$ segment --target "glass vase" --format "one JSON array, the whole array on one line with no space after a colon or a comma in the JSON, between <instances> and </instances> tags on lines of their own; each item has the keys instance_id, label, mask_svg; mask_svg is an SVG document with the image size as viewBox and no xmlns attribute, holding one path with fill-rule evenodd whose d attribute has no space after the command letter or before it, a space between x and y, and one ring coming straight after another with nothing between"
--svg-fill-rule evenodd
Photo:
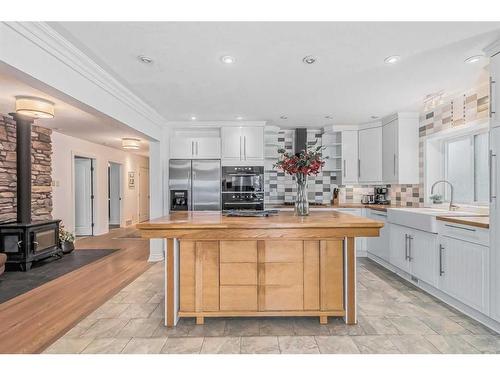
<instances>
[{"instance_id":1,"label":"glass vase","mask_svg":"<svg viewBox=\"0 0 500 375\"><path fill-rule=\"evenodd\" d=\"M307 188L308 176L301 173L295 175L297 186L297 193L295 203L295 214L298 216L305 216L309 215L309 206Z\"/></svg>"}]
</instances>

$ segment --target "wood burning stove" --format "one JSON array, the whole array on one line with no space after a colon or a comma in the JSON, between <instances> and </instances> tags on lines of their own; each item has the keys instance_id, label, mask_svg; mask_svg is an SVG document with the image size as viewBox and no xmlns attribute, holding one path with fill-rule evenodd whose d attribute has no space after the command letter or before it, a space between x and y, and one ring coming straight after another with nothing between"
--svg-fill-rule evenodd
<instances>
[{"instance_id":1,"label":"wood burning stove","mask_svg":"<svg viewBox=\"0 0 500 375\"><path fill-rule=\"evenodd\" d=\"M31 126L33 122L32 118L15 114L11 114L16 122L17 190L17 222L0 224L0 251L7 255L7 264L17 264L24 271L30 270L33 261L55 255L62 255L59 238L59 226L60 220L38 221L32 221L31 203Z\"/></svg>"}]
</instances>

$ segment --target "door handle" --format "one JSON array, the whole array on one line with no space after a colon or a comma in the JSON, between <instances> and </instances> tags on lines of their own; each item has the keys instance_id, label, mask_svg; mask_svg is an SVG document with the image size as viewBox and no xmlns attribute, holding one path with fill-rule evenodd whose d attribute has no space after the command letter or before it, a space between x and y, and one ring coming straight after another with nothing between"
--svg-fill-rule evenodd
<instances>
[{"instance_id":1,"label":"door handle","mask_svg":"<svg viewBox=\"0 0 500 375\"><path fill-rule=\"evenodd\" d=\"M346 177L346 161L344 158L343 163L344 170L343 172L343 176Z\"/></svg>"},{"instance_id":2,"label":"door handle","mask_svg":"<svg viewBox=\"0 0 500 375\"><path fill-rule=\"evenodd\" d=\"M395 177L396 175L396 154L394 154L393 157L393 171L394 171L393 173Z\"/></svg>"},{"instance_id":3,"label":"door handle","mask_svg":"<svg viewBox=\"0 0 500 375\"><path fill-rule=\"evenodd\" d=\"M439 244L439 276L440 276L444 275L443 262L443 252L445 248L444 247L442 244Z\"/></svg>"},{"instance_id":4,"label":"door handle","mask_svg":"<svg viewBox=\"0 0 500 375\"><path fill-rule=\"evenodd\" d=\"M493 106L495 102L495 101L493 97L494 93L493 85L497 86L496 85L496 81L490 75L489 80L489 84L490 82L489 89L489 117L492 118L494 114L496 114L495 108Z\"/></svg>"},{"instance_id":5,"label":"door handle","mask_svg":"<svg viewBox=\"0 0 500 375\"><path fill-rule=\"evenodd\" d=\"M408 261L410 261L411 262L413 258L412 257L412 244L413 236L409 235L408 236Z\"/></svg>"},{"instance_id":6,"label":"door handle","mask_svg":"<svg viewBox=\"0 0 500 375\"><path fill-rule=\"evenodd\" d=\"M408 260L408 234L405 234L405 260Z\"/></svg>"},{"instance_id":7,"label":"door handle","mask_svg":"<svg viewBox=\"0 0 500 375\"><path fill-rule=\"evenodd\" d=\"M496 200L496 183L497 185L496 178L496 170L493 166L493 159L494 157L496 161L496 155L490 148L489 153L489 186L490 204L495 198ZM495 186L495 188L493 188L493 183Z\"/></svg>"}]
</instances>

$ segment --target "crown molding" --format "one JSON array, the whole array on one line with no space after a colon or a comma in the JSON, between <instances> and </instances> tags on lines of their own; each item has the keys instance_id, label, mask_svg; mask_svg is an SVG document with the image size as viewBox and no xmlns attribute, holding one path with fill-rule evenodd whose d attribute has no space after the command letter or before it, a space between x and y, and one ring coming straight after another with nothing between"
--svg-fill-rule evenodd
<instances>
[{"instance_id":1,"label":"crown molding","mask_svg":"<svg viewBox=\"0 0 500 375\"><path fill-rule=\"evenodd\" d=\"M25 38L30 41L68 67L133 110L141 116L157 126L163 127L166 121L161 115L106 71L94 61L58 33L52 28L44 22L4 22L4 24Z\"/></svg>"}]
</instances>

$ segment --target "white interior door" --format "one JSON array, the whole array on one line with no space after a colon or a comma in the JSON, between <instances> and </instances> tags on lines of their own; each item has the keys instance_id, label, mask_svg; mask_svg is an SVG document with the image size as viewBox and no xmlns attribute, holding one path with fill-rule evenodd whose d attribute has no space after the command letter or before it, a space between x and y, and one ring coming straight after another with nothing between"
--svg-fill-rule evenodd
<instances>
[{"instance_id":1,"label":"white interior door","mask_svg":"<svg viewBox=\"0 0 500 375\"><path fill-rule=\"evenodd\" d=\"M139 221L141 222L149 220L149 208L150 210L149 202L150 198L149 189L149 169L141 167L139 173Z\"/></svg>"},{"instance_id":2,"label":"white interior door","mask_svg":"<svg viewBox=\"0 0 500 375\"><path fill-rule=\"evenodd\" d=\"M121 166L116 163L109 163L109 191L108 189L109 197L109 225L121 225Z\"/></svg>"},{"instance_id":3,"label":"white interior door","mask_svg":"<svg viewBox=\"0 0 500 375\"><path fill-rule=\"evenodd\" d=\"M78 157L74 159L75 181L75 234L83 236L86 235L92 235L93 208L92 167L92 160L87 158L80 158Z\"/></svg>"}]
</instances>

